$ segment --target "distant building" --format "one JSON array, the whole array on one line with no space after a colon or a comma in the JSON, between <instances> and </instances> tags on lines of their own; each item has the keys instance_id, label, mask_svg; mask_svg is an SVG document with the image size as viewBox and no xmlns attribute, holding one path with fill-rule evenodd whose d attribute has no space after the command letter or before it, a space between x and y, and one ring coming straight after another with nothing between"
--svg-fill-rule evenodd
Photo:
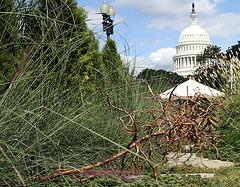
<instances>
[{"instance_id":1,"label":"distant building","mask_svg":"<svg viewBox=\"0 0 240 187\"><path fill-rule=\"evenodd\" d=\"M173 57L173 72L175 72L180 75L187 77L188 75L192 75L199 65L197 61L196 60L197 55L202 53L207 46L211 46L212 44L209 37L208 33L200 26L198 24L197 19L197 15L195 12L195 7L193 2L192 7L192 12L190 16L190 24L187 28L183 30L179 38L179 42L177 44L176 49L176 53Z\"/></svg>"}]
</instances>

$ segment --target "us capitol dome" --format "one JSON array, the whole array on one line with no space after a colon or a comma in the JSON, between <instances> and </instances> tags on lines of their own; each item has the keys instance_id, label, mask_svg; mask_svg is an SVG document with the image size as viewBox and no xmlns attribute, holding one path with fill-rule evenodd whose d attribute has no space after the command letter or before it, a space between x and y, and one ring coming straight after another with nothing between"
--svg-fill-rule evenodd
<instances>
[{"instance_id":1,"label":"us capitol dome","mask_svg":"<svg viewBox=\"0 0 240 187\"><path fill-rule=\"evenodd\" d=\"M192 7L192 12L190 16L190 24L187 28L183 30L179 38L179 42L177 44L176 49L176 53L173 57L173 71L182 76L187 77L188 75L192 75L199 65L197 61L196 62L197 55L202 53L207 46L211 46L212 44L209 37L208 33L200 26L198 24L197 19L197 15L195 11L195 6L193 2Z\"/></svg>"}]
</instances>

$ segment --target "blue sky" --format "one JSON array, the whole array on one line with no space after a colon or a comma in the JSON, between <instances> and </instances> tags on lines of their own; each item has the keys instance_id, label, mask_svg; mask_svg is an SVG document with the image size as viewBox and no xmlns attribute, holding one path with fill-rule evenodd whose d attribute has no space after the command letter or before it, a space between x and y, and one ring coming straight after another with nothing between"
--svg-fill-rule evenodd
<instances>
[{"instance_id":1,"label":"blue sky","mask_svg":"<svg viewBox=\"0 0 240 187\"><path fill-rule=\"evenodd\" d=\"M235 45L240 39L240 0L152 0L107 0L108 5L112 4L116 12L116 17L114 31L114 35L110 37L115 40L117 44L118 50L127 62L131 63L131 67L135 64L138 72L146 68L172 70L172 57L175 52L175 48L182 30L188 26L190 21L189 14L190 16L192 2L195 2L195 9L198 16L198 24L202 27L209 33L210 39L214 45L220 46L222 50L226 50L228 46ZM99 9L103 2L102 0L78 0L78 6L84 6L88 14L89 19L88 23L89 27L93 29L100 41L100 46L104 45L107 36L102 32L102 28L101 24L102 20Z\"/></svg>"}]
</instances>

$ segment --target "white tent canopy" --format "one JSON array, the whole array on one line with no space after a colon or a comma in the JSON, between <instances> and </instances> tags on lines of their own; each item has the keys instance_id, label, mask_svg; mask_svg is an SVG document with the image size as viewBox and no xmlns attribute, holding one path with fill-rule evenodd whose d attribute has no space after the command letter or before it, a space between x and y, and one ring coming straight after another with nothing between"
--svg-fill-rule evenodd
<instances>
[{"instance_id":1,"label":"white tent canopy","mask_svg":"<svg viewBox=\"0 0 240 187\"><path fill-rule=\"evenodd\" d=\"M192 96L196 96L197 94L201 94L207 96L212 96L210 97L217 96L223 96L224 94L224 93L217 90L204 85L193 80L189 80L177 86L177 88L173 91L173 95L176 96L183 97ZM162 99L163 98L169 98L171 93L174 88L171 89L166 91L160 95Z\"/></svg>"}]
</instances>

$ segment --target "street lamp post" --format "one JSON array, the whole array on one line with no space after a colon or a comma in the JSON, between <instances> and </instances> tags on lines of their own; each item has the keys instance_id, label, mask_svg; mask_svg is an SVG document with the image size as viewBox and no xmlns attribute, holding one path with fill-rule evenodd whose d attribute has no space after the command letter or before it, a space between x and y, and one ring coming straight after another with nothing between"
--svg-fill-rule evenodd
<instances>
[{"instance_id":1,"label":"street lamp post","mask_svg":"<svg viewBox=\"0 0 240 187\"><path fill-rule=\"evenodd\" d=\"M114 25L113 24L114 18L116 14L115 10L113 9L112 5L108 6L106 1L105 0L100 8L100 11L102 15L103 19L103 23L102 21L103 27L103 31L106 32L108 39L110 36L110 35L114 33L113 30Z\"/></svg>"}]
</instances>

